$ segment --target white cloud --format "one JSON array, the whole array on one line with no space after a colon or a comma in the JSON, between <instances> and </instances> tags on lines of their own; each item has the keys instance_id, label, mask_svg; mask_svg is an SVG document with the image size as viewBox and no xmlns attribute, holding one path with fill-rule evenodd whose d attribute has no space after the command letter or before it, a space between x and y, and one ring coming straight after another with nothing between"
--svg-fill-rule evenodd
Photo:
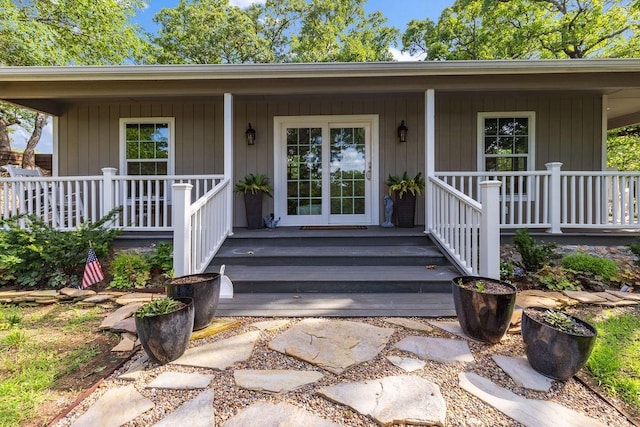
<instances>
[{"instance_id":1,"label":"white cloud","mask_svg":"<svg viewBox=\"0 0 640 427\"><path fill-rule=\"evenodd\" d=\"M393 59L397 61L408 61L412 62L419 61L424 59L424 54L419 55L417 56L413 56L406 52L403 52L398 49L394 48L391 48L390 50L393 56Z\"/></svg>"},{"instance_id":2,"label":"white cloud","mask_svg":"<svg viewBox=\"0 0 640 427\"><path fill-rule=\"evenodd\" d=\"M239 7L243 9L248 7L253 4L257 3L259 4L263 4L267 1L265 0L230 0L229 3L230 5Z\"/></svg>"}]
</instances>

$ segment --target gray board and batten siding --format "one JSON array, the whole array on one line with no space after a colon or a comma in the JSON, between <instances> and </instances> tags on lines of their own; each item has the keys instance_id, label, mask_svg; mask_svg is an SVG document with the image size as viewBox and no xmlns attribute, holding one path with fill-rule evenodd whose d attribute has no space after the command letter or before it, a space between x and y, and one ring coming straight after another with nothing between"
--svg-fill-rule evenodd
<instances>
[{"instance_id":1,"label":"gray board and batten siding","mask_svg":"<svg viewBox=\"0 0 640 427\"><path fill-rule=\"evenodd\" d=\"M536 136L535 161L537 169L544 169L544 162L563 161L565 170L597 170L601 169L602 125L601 96L597 94L572 92L560 93L516 92L436 92L436 170L473 171L477 169L477 113L489 111L536 111ZM377 114L379 118L379 151L380 181L378 198L387 194L384 182L388 175L424 171L424 93L377 93L337 95L288 95L234 96L234 182L249 173L260 172L274 177L273 129L275 116ZM204 98L179 98L152 101L92 102L67 104L59 119L59 175L97 175L103 167L119 167L119 119L131 117L175 117L175 174L223 173L223 97ZM407 143L398 143L396 132L401 120L405 120L409 130ZM257 132L255 146L247 146L244 133L249 122ZM243 226L245 221L243 209L235 209L234 225ZM424 218L424 205L419 201L416 215L418 223ZM264 208L266 213L273 211L273 200L266 197ZM235 202L241 206L241 198L236 195Z\"/></svg>"}]
</instances>

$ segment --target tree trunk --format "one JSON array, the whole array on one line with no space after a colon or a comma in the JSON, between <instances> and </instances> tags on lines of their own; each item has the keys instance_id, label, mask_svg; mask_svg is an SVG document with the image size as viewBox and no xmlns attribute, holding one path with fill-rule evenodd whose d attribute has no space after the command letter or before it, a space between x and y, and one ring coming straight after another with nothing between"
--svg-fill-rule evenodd
<instances>
[{"instance_id":1,"label":"tree trunk","mask_svg":"<svg viewBox=\"0 0 640 427\"><path fill-rule=\"evenodd\" d=\"M9 131L8 127L10 125L6 119L0 114L0 154L6 153L10 153L12 151L11 144L11 140L9 135Z\"/></svg>"},{"instance_id":2,"label":"tree trunk","mask_svg":"<svg viewBox=\"0 0 640 427\"><path fill-rule=\"evenodd\" d=\"M42 134L42 130L47 120L47 116L41 113L37 113L35 120L34 129L26 145L23 155L22 164L22 168L26 168L33 169L36 167L35 162L35 149L37 145L40 140Z\"/></svg>"}]
</instances>

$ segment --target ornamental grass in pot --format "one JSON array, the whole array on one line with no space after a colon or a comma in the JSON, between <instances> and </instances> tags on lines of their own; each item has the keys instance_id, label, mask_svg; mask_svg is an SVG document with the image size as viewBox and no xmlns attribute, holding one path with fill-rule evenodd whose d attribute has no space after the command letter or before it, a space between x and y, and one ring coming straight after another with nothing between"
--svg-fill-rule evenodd
<instances>
[{"instance_id":1,"label":"ornamental grass in pot","mask_svg":"<svg viewBox=\"0 0 640 427\"><path fill-rule=\"evenodd\" d=\"M202 273L174 278L169 281L166 286L166 292L169 297L176 298L192 298L195 312L193 330L198 330L210 325L215 316L219 301L221 281L220 283L220 273Z\"/></svg>"},{"instance_id":2,"label":"ornamental grass in pot","mask_svg":"<svg viewBox=\"0 0 640 427\"><path fill-rule=\"evenodd\" d=\"M488 343L496 343L500 341L506 332L510 324L515 303L516 288L509 283L489 278L477 276L461 276L452 279L453 298L457 317L463 332L471 338Z\"/></svg>"},{"instance_id":3,"label":"ornamental grass in pot","mask_svg":"<svg viewBox=\"0 0 640 427\"><path fill-rule=\"evenodd\" d=\"M558 310L541 307L528 307L523 310L522 323L522 337L524 342L527 359L534 370L550 378L565 381L577 373L586 363L594 347L598 332L594 326L583 320Z\"/></svg>"},{"instance_id":4,"label":"ornamental grass in pot","mask_svg":"<svg viewBox=\"0 0 640 427\"><path fill-rule=\"evenodd\" d=\"M140 307L135 313L135 319L137 334L145 351L151 360L160 364L166 364L181 357L187 347L193 330L194 316L194 306L192 298L183 298L175 299L168 297L163 297L154 300Z\"/></svg>"}]
</instances>

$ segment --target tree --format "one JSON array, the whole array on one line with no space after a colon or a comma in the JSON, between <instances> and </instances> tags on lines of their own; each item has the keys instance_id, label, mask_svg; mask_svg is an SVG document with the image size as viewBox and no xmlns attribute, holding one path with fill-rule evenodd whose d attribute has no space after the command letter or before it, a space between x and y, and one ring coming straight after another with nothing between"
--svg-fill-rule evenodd
<instances>
[{"instance_id":1,"label":"tree","mask_svg":"<svg viewBox=\"0 0 640 427\"><path fill-rule=\"evenodd\" d=\"M43 65L88 65L119 64L139 60L147 54L148 45L137 26L129 21L143 5L142 0L34 0L30 1L12 0L0 0L0 9L3 18L0 22L0 65L24 66ZM0 152L11 150L9 126L13 124L19 124L33 130L28 145L27 159L31 158L40 137L45 117L41 114L16 110L6 104L0 104Z\"/></svg>"},{"instance_id":2,"label":"tree","mask_svg":"<svg viewBox=\"0 0 640 427\"><path fill-rule=\"evenodd\" d=\"M617 129L609 130L607 140L607 166L622 171L640 171L640 153L638 149L640 146L640 125L635 125Z\"/></svg>"},{"instance_id":3,"label":"tree","mask_svg":"<svg viewBox=\"0 0 640 427\"><path fill-rule=\"evenodd\" d=\"M568 58L633 56L639 53L637 37L639 32L640 16L638 7L631 7L632 0L456 0L453 6L445 9L437 23L427 20L415 20L410 22L403 36L403 49L413 53L424 53L428 59L467 59Z\"/></svg>"},{"instance_id":4,"label":"tree","mask_svg":"<svg viewBox=\"0 0 640 427\"><path fill-rule=\"evenodd\" d=\"M181 0L177 7L160 11L153 19L161 25L157 35L153 40L158 50L155 61L162 63L250 63L283 62L370 61L388 60L392 58L389 47L394 45L399 33L397 29L385 25L386 19L378 12L366 15L363 6L365 0L288 0L269 0L263 5L255 4L245 10L228 4L228 0Z\"/></svg>"}]
</instances>

